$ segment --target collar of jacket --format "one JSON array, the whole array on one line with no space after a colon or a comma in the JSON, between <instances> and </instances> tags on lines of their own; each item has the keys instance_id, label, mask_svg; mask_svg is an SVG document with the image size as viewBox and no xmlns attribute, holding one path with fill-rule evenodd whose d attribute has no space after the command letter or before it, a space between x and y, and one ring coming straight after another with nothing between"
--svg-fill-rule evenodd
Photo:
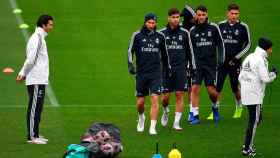
<instances>
[{"instance_id":1,"label":"collar of jacket","mask_svg":"<svg viewBox=\"0 0 280 158\"><path fill-rule=\"evenodd\" d=\"M255 51L256 53L261 55L262 57L267 58L268 57L267 52L263 49L259 47L256 47Z\"/></svg>"},{"instance_id":2,"label":"collar of jacket","mask_svg":"<svg viewBox=\"0 0 280 158\"><path fill-rule=\"evenodd\" d=\"M230 26L235 26L233 25L240 24L242 22L239 20L234 24L232 24L228 21L230 20L227 20L227 24Z\"/></svg>"},{"instance_id":3,"label":"collar of jacket","mask_svg":"<svg viewBox=\"0 0 280 158\"><path fill-rule=\"evenodd\" d=\"M166 26L168 30L168 31L173 32L178 32L178 31L180 28L179 24L176 28L172 29L168 23L167 26Z\"/></svg>"},{"instance_id":4,"label":"collar of jacket","mask_svg":"<svg viewBox=\"0 0 280 158\"><path fill-rule=\"evenodd\" d=\"M45 38L48 34L49 33L45 32L43 28L39 27L38 26L35 30L35 32L40 33L38 34L43 35L41 36Z\"/></svg>"},{"instance_id":5,"label":"collar of jacket","mask_svg":"<svg viewBox=\"0 0 280 158\"><path fill-rule=\"evenodd\" d=\"M197 22L196 27L197 27L202 29L206 27L210 22L208 21L208 17L205 22L201 24L198 24Z\"/></svg>"},{"instance_id":6,"label":"collar of jacket","mask_svg":"<svg viewBox=\"0 0 280 158\"><path fill-rule=\"evenodd\" d=\"M156 29L155 29L152 31L151 32L148 28L147 30L147 27L143 26L141 30L141 32L147 35L149 35L149 36L154 34Z\"/></svg>"}]
</instances>

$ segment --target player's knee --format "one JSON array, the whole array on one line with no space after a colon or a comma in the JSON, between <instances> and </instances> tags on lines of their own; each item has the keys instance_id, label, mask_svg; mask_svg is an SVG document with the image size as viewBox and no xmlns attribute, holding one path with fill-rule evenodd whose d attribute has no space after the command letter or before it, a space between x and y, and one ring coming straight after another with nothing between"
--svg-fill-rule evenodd
<instances>
[{"instance_id":1,"label":"player's knee","mask_svg":"<svg viewBox=\"0 0 280 158\"><path fill-rule=\"evenodd\" d=\"M184 92L182 91L178 91L176 92L175 93L176 99L182 99L184 95Z\"/></svg>"},{"instance_id":2,"label":"player's knee","mask_svg":"<svg viewBox=\"0 0 280 158\"><path fill-rule=\"evenodd\" d=\"M154 104L158 104L159 96L158 94L152 94L151 97L151 103Z\"/></svg>"},{"instance_id":3,"label":"player's knee","mask_svg":"<svg viewBox=\"0 0 280 158\"><path fill-rule=\"evenodd\" d=\"M157 110L159 109L159 105L158 102L152 102L151 107L152 109Z\"/></svg>"},{"instance_id":4,"label":"player's knee","mask_svg":"<svg viewBox=\"0 0 280 158\"><path fill-rule=\"evenodd\" d=\"M207 86L207 89L209 93L217 93L217 90L215 86Z\"/></svg>"},{"instance_id":5,"label":"player's knee","mask_svg":"<svg viewBox=\"0 0 280 158\"><path fill-rule=\"evenodd\" d=\"M218 92L214 89L212 90L211 90L209 94L214 97L218 97Z\"/></svg>"},{"instance_id":6,"label":"player's knee","mask_svg":"<svg viewBox=\"0 0 280 158\"><path fill-rule=\"evenodd\" d=\"M210 99L213 101L214 99L214 101L217 100L218 96L218 93L216 89L214 88L216 87L210 86L208 87L207 87Z\"/></svg>"},{"instance_id":7,"label":"player's knee","mask_svg":"<svg viewBox=\"0 0 280 158\"><path fill-rule=\"evenodd\" d=\"M198 93L199 95L200 90L199 86L195 85L193 85L191 91L192 93L197 95Z\"/></svg>"},{"instance_id":8,"label":"player's knee","mask_svg":"<svg viewBox=\"0 0 280 158\"><path fill-rule=\"evenodd\" d=\"M143 99L145 98L138 98L137 101L137 106L140 107L144 107L145 100Z\"/></svg>"}]
</instances>

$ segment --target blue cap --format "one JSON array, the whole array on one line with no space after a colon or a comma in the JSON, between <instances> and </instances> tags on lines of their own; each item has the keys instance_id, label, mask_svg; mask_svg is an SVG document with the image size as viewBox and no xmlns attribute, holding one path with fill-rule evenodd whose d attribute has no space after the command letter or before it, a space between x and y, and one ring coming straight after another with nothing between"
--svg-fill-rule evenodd
<instances>
[{"instance_id":1,"label":"blue cap","mask_svg":"<svg viewBox=\"0 0 280 158\"><path fill-rule=\"evenodd\" d=\"M153 20L157 21L157 17L156 14L152 13L149 13L145 15L144 21L147 22L149 20Z\"/></svg>"}]
</instances>

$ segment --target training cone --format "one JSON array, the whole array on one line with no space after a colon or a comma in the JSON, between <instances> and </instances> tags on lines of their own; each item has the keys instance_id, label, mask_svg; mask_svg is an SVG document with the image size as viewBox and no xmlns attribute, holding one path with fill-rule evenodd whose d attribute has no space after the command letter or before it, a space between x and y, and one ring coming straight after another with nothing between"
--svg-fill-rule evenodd
<instances>
[{"instance_id":1,"label":"training cone","mask_svg":"<svg viewBox=\"0 0 280 158\"><path fill-rule=\"evenodd\" d=\"M20 24L19 27L21 29L28 29L29 27L29 25L28 25L24 23L25 24Z\"/></svg>"},{"instance_id":2,"label":"training cone","mask_svg":"<svg viewBox=\"0 0 280 158\"><path fill-rule=\"evenodd\" d=\"M22 10L17 8L13 10L13 13L16 14L21 14L22 12Z\"/></svg>"},{"instance_id":3,"label":"training cone","mask_svg":"<svg viewBox=\"0 0 280 158\"><path fill-rule=\"evenodd\" d=\"M14 72L14 70L12 68L8 67L5 68L1 71L5 74L10 74Z\"/></svg>"},{"instance_id":4,"label":"training cone","mask_svg":"<svg viewBox=\"0 0 280 158\"><path fill-rule=\"evenodd\" d=\"M156 146L156 152L153 156L152 158L163 158L159 152L159 143L157 141Z\"/></svg>"},{"instance_id":5,"label":"training cone","mask_svg":"<svg viewBox=\"0 0 280 158\"><path fill-rule=\"evenodd\" d=\"M173 147L173 149L169 152L168 157L169 158L181 158L181 152L176 148L176 144L174 142Z\"/></svg>"}]
</instances>

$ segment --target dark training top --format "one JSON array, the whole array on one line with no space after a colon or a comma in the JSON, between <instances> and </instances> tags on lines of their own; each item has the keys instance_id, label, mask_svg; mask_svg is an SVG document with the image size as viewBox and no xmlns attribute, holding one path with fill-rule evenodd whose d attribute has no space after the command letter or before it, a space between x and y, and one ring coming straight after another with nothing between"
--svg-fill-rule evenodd
<instances>
[{"instance_id":1,"label":"dark training top","mask_svg":"<svg viewBox=\"0 0 280 158\"><path fill-rule=\"evenodd\" d=\"M190 43L189 36L189 32L185 29L179 26L177 28L173 29L172 30L168 24L167 27L164 28L159 31L161 32L165 35L167 48L168 51L170 64L172 68L172 70L186 70L188 64L191 64L192 58Z\"/></svg>"},{"instance_id":2,"label":"dark training top","mask_svg":"<svg viewBox=\"0 0 280 158\"><path fill-rule=\"evenodd\" d=\"M225 53L224 46L220 31L217 24L211 23L206 22L206 23L195 25L195 26L191 28L190 33L191 41L193 48L193 52L195 61L191 63L193 63L193 68L198 68L201 66L206 66L215 67L223 65Z\"/></svg>"},{"instance_id":3,"label":"dark training top","mask_svg":"<svg viewBox=\"0 0 280 158\"><path fill-rule=\"evenodd\" d=\"M227 21L223 21L219 23L219 27L222 35L225 47L225 55L226 61L229 61L235 58L236 59L240 59L243 55L247 53L250 48L251 45L249 28L248 28L247 24L243 23L244 22L239 22L233 25L231 24Z\"/></svg>"},{"instance_id":4,"label":"dark training top","mask_svg":"<svg viewBox=\"0 0 280 158\"><path fill-rule=\"evenodd\" d=\"M145 26L141 30L136 32L132 35L128 51L128 65L133 64L133 57L135 53L136 59L136 70L137 74L150 73L161 73L161 63L164 67L168 67L170 68L167 49L166 46L164 34L160 32L156 31L152 31L148 30Z\"/></svg>"}]
</instances>

